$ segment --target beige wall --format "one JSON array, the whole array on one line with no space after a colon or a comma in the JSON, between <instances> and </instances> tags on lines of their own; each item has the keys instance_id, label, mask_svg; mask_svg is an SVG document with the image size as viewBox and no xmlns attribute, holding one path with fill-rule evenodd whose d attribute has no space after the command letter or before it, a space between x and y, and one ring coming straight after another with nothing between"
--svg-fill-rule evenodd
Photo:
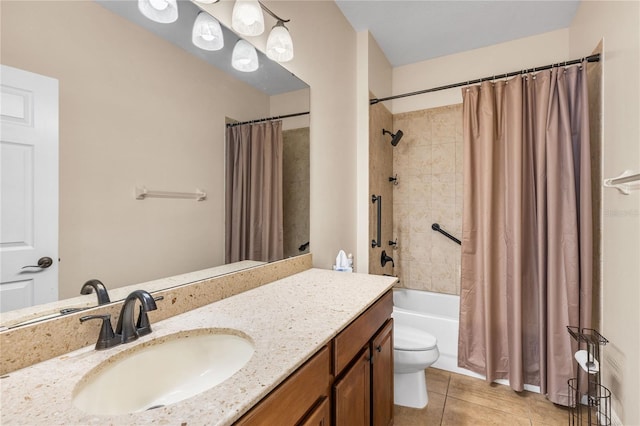
<instances>
[{"instance_id":1,"label":"beige wall","mask_svg":"<svg viewBox=\"0 0 640 426\"><path fill-rule=\"evenodd\" d=\"M370 69L369 56L370 36L368 31L361 31L357 35L356 74L356 127L357 136L356 143L356 192L357 196L356 211L356 257L354 261L354 270L361 273L368 273L370 268L369 261L369 251L371 247L371 236L369 226L369 221L371 205L370 200L371 196L369 188L369 137L370 115L368 100L370 96L369 85L369 75Z\"/></svg>"},{"instance_id":2,"label":"beige wall","mask_svg":"<svg viewBox=\"0 0 640 426\"><path fill-rule=\"evenodd\" d=\"M270 107L269 116L275 116L305 112L309 112L309 104L310 90L308 88L282 94L270 96ZM310 115L304 115L302 116L292 117L283 119L282 130L284 131L292 129L305 128L309 127Z\"/></svg>"},{"instance_id":3,"label":"beige wall","mask_svg":"<svg viewBox=\"0 0 640 426\"><path fill-rule=\"evenodd\" d=\"M393 127L389 110L390 104L369 105L369 99L391 95L391 76L392 68L386 57L368 30L358 33L358 116L357 189L358 197L357 220L358 231L357 235L358 253L368 253L368 256L361 256L357 265L358 272L383 273L394 274L390 263L385 268L381 268L380 257L383 248L372 248L370 241L376 237L377 206L371 202L371 195L383 193L383 243L392 238L392 189L384 181L392 172L392 149L385 145L381 132L382 127L392 131ZM393 250L388 246L383 249L388 250L390 256L394 256Z\"/></svg>"},{"instance_id":4,"label":"beige wall","mask_svg":"<svg viewBox=\"0 0 640 426\"><path fill-rule=\"evenodd\" d=\"M91 278L100 278L109 288L209 267L223 262L224 115L242 120L266 115L269 111L269 97L233 79L202 61L106 10L94 2L4 2L2 6L2 63L59 79L60 92L60 297L76 296L83 282ZM133 195L135 185L145 185L151 189L181 191L207 190L208 198L205 202L152 199L137 202Z\"/></svg>"},{"instance_id":5,"label":"beige wall","mask_svg":"<svg viewBox=\"0 0 640 426\"><path fill-rule=\"evenodd\" d=\"M401 94L485 77L497 74L519 70L566 60L568 55L569 33L567 29L563 29L460 53L399 67L393 69L393 94ZM437 92L409 97L392 101L392 113L394 114L462 103L461 88L455 88ZM585 53L592 52L594 45Z\"/></svg>"},{"instance_id":6,"label":"beige wall","mask_svg":"<svg viewBox=\"0 0 640 426\"><path fill-rule=\"evenodd\" d=\"M393 68L375 40L367 31L368 70L369 90L374 97L381 98L392 95L392 78ZM391 106L389 101L384 105L388 108Z\"/></svg>"},{"instance_id":7,"label":"beige wall","mask_svg":"<svg viewBox=\"0 0 640 426\"><path fill-rule=\"evenodd\" d=\"M603 382L613 393L613 410L625 425L640 425L640 308L640 190L625 196L612 188L602 188L602 246L603 266L602 313L602 332L609 340L609 344L604 347ZM570 53L574 56L581 56L590 51L604 38L603 83L603 164L602 173L605 178L618 176L624 170L640 171L640 39L640 3L636 1L583 1L570 28Z\"/></svg>"},{"instance_id":8,"label":"beige wall","mask_svg":"<svg viewBox=\"0 0 640 426\"><path fill-rule=\"evenodd\" d=\"M334 2L318 1L305 1L303 7L297 2L273 2L294 24L290 28L295 31L296 55L290 69L311 86L311 120L310 124L311 192L310 240L314 267L329 268L334 264L336 253L341 249L355 254L357 263L359 255L356 251L356 142L357 135L354 117L356 113L356 42L355 33Z\"/></svg>"}]
</instances>

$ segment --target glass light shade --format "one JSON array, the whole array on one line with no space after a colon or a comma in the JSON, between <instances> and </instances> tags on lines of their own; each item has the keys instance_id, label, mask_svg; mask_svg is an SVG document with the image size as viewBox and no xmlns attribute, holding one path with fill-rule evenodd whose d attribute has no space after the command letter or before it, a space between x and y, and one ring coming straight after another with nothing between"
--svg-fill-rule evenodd
<instances>
[{"instance_id":1,"label":"glass light shade","mask_svg":"<svg viewBox=\"0 0 640 426\"><path fill-rule=\"evenodd\" d=\"M252 72L258 69L259 65L258 60L257 53L254 47L246 41L241 39L236 44L233 50L232 57L232 65L234 69L244 72Z\"/></svg>"},{"instance_id":2,"label":"glass light shade","mask_svg":"<svg viewBox=\"0 0 640 426\"><path fill-rule=\"evenodd\" d=\"M266 46L267 56L273 60L280 62L286 62L291 60L294 56L292 39L289 32L282 22L278 22L272 29L269 35Z\"/></svg>"},{"instance_id":3,"label":"glass light shade","mask_svg":"<svg viewBox=\"0 0 640 426\"><path fill-rule=\"evenodd\" d=\"M194 45L204 50L213 51L219 50L223 47L224 43L222 30L219 21L214 18L206 12L199 12L193 26L192 35L192 41Z\"/></svg>"},{"instance_id":4,"label":"glass light shade","mask_svg":"<svg viewBox=\"0 0 640 426\"><path fill-rule=\"evenodd\" d=\"M258 0L236 0L232 14L232 28L240 34L246 36L258 36L264 32L264 18L261 7Z\"/></svg>"},{"instance_id":5,"label":"glass light shade","mask_svg":"<svg viewBox=\"0 0 640 426\"><path fill-rule=\"evenodd\" d=\"M178 17L178 11L177 0L138 0L138 8L143 15L152 20L159 23L171 23L176 21Z\"/></svg>"}]
</instances>

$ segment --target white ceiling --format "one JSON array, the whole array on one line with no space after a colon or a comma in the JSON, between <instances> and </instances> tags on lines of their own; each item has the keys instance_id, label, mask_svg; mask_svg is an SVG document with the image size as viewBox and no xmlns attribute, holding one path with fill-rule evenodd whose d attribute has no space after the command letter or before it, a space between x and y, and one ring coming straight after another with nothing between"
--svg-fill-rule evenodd
<instances>
[{"instance_id":1,"label":"white ceiling","mask_svg":"<svg viewBox=\"0 0 640 426\"><path fill-rule=\"evenodd\" d=\"M393 67L410 64L430 59L569 27L579 5L579 0L495 1L368 0L335 0L338 6L356 31L369 30Z\"/></svg>"}]
</instances>

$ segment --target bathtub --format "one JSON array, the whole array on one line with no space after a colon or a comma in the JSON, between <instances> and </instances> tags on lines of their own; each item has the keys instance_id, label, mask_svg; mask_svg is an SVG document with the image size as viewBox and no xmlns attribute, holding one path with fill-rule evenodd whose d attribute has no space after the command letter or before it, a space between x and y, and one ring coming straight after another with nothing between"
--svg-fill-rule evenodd
<instances>
[{"instance_id":1,"label":"bathtub","mask_svg":"<svg viewBox=\"0 0 640 426\"><path fill-rule=\"evenodd\" d=\"M459 296L425 291L406 289L393 289L393 300L394 304L393 313L393 318L402 318L403 322L409 321L417 327L435 336L440 354L439 359L431 366L436 368L485 380L485 376L457 366L458 350L459 308ZM533 392L540 393L539 386L525 384L524 389ZM509 386L508 380L497 379L493 382Z\"/></svg>"},{"instance_id":2,"label":"bathtub","mask_svg":"<svg viewBox=\"0 0 640 426\"><path fill-rule=\"evenodd\" d=\"M393 289L393 295L394 307L392 316L413 323L416 327L429 333L436 337L440 356L438 360L431 367L479 378L483 377L469 370L458 367L457 363L459 318L459 296L408 289Z\"/></svg>"}]
</instances>

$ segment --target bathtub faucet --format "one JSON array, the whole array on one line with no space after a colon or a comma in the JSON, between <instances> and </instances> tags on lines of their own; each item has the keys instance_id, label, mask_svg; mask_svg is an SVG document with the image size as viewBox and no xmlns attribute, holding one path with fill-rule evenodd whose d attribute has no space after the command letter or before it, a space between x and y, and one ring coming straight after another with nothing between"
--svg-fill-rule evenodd
<instances>
[{"instance_id":1,"label":"bathtub faucet","mask_svg":"<svg viewBox=\"0 0 640 426\"><path fill-rule=\"evenodd\" d=\"M392 257L389 256L385 253L387 252L383 250L381 256L381 266L384 268L387 262L391 262L394 269L395 265Z\"/></svg>"}]
</instances>

